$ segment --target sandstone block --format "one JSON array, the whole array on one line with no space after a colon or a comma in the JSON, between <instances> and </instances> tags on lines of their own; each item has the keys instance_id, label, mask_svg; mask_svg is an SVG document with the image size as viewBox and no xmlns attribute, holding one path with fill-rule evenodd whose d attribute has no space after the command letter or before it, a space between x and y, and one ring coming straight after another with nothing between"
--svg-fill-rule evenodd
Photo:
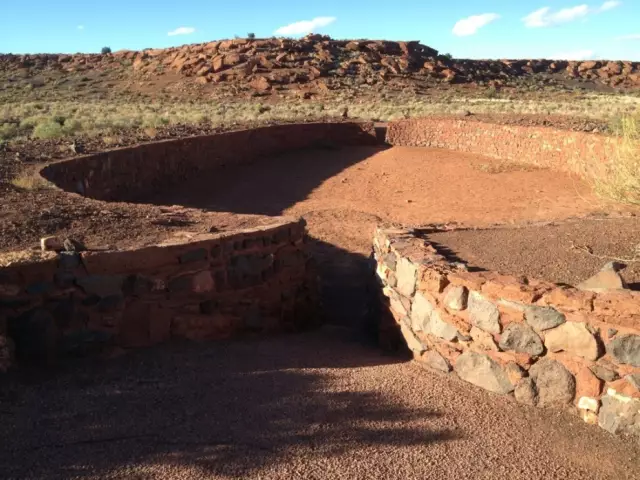
<instances>
[{"instance_id":1,"label":"sandstone block","mask_svg":"<svg viewBox=\"0 0 640 480\"><path fill-rule=\"evenodd\" d=\"M470 335L474 342L474 346L479 348L483 350L492 351L498 351L498 347L492 335L474 326L471 328Z\"/></svg>"},{"instance_id":2,"label":"sandstone block","mask_svg":"<svg viewBox=\"0 0 640 480\"><path fill-rule=\"evenodd\" d=\"M417 268L412 262L405 258L402 258L398 261L396 274L397 280L397 288L398 292L407 297L412 297L415 292L417 278Z\"/></svg>"},{"instance_id":3,"label":"sandstone block","mask_svg":"<svg viewBox=\"0 0 640 480\"><path fill-rule=\"evenodd\" d=\"M449 309L457 311L461 311L467 309L468 292L467 288L463 286L457 285L452 285L447 288L445 292L444 303Z\"/></svg>"},{"instance_id":4,"label":"sandstone block","mask_svg":"<svg viewBox=\"0 0 640 480\"><path fill-rule=\"evenodd\" d=\"M595 360L599 358L600 354L600 347L595 337L584 323L571 322L567 322L545 333L545 346L552 352L564 351L591 360Z\"/></svg>"},{"instance_id":5,"label":"sandstone block","mask_svg":"<svg viewBox=\"0 0 640 480\"><path fill-rule=\"evenodd\" d=\"M439 353L432 350L425 353L421 356L421 361L427 365L432 368L446 373L450 372L452 368L448 361Z\"/></svg>"},{"instance_id":6,"label":"sandstone block","mask_svg":"<svg viewBox=\"0 0 640 480\"><path fill-rule=\"evenodd\" d=\"M604 292L612 290L621 290L626 288L626 284L618 272L620 270L626 267L625 265L615 262L609 262L595 275L576 286L581 290L595 292Z\"/></svg>"},{"instance_id":7,"label":"sandstone block","mask_svg":"<svg viewBox=\"0 0 640 480\"><path fill-rule=\"evenodd\" d=\"M481 329L489 333L496 334L500 334L501 328L499 321L500 313L495 305L484 298L481 294L472 291L469 295L468 306L471 323Z\"/></svg>"}]
</instances>

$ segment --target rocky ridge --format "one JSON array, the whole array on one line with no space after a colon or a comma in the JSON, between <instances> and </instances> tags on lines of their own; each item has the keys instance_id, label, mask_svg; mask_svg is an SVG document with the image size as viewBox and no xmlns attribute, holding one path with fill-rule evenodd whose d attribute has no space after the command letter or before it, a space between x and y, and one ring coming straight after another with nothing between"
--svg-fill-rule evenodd
<instances>
[{"instance_id":1,"label":"rocky ridge","mask_svg":"<svg viewBox=\"0 0 640 480\"><path fill-rule=\"evenodd\" d=\"M37 75L38 71L53 70L68 72L79 72L89 70L108 70L117 67L129 68L141 76L152 77L170 72L189 77L202 84L211 84L235 82L244 84L257 92L266 93L287 86L320 91L338 88L344 83L357 84L376 84L399 78L419 78L436 82L496 87L511 86L526 78L535 78L544 84L556 81L570 81L619 88L640 88L640 62L618 61L500 60L470 60L454 59L416 41L403 42L364 40L332 40L329 36L310 35L298 40L282 38L260 39L234 39L163 49L148 49L140 51L122 51L106 54L66 54L0 55L0 73L26 71L28 75Z\"/></svg>"}]
</instances>

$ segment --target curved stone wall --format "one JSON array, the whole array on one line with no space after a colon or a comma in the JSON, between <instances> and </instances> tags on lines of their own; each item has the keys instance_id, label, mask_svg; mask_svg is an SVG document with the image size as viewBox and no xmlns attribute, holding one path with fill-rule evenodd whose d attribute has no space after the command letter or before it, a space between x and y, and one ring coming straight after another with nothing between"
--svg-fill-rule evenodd
<instances>
[{"instance_id":1,"label":"curved stone wall","mask_svg":"<svg viewBox=\"0 0 640 480\"><path fill-rule=\"evenodd\" d=\"M40 172L45 178L64 190L99 200L129 201L142 199L147 195L194 176L200 171L253 161L263 157L298 149L318 147L325 148L342 145L370 145L378 143L373 123L331 123L284 124L253 129L233 131L210 135L163 141L114 150L70 159L48 165Z\"/></svg>"},{"instance_id":2,"label":"curved stone wall","mask_svg":"<svg viewBox=\"0 0 640 480\"><path fill-rule=\"evenodd\" d=\"M555 129L554 128L495 124L457 118L426 117L392 122L388 125L386 140L392 145L443 148L546 167L561 171L583 175L589 163L585 159L606 163L611 148L617 140L603 135Z\"/></svg>"},{"instance_id":3,"label":"curved stone wall","mask_svg":"<svg viewBox=\"0 0 640 480\"><path fill-rule=\"evenodd\" d=\"M461 379L495 393L514 397L515 401L532 406L575 410L587 422L597 424L614 433L627 433L640 436L640 292L622 290L596 293L536 280L503 275L493 272L469 272L464 265L447 261L428 240L429 230L418 231L378 228L374 240L374 253L384 301L390 313L381 319L379 336L382 343L404 342L409 348L418 362L444 372L454 371Z\"/></svg>"},{"instance_id":4,"label":"curved stone wall","mask_svg":"<svg viewBox=\"0 0 640 480\"><path fill-rule=\"evenodd\" d=\"M14 352L19 362L51 362L60 354L83 355L91 352L152 345L173 338L204 340L224 338L243 332L261 332L302 328L315 323L314 306L316 302L315 274L306 250L305 221L278 217L270 225L249 230L184 237L179 241L123 251L71 252L63 251L40 260L0 268L0 371L6 370L13 362ZM59 188L95 199L124 201L138 199L208 169L257 160L261 157L302 148L378 144L373 124L344 122L279 125L154 143L69 159L46 166L40 173Z\"/></svg>"}]
</instances>

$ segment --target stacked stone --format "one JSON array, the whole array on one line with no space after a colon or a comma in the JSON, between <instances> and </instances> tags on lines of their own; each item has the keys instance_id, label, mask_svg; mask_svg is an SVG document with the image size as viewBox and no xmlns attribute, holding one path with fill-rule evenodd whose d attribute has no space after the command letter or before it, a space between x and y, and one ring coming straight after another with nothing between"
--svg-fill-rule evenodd
<instances>
[{"instance_id":1,"label":"stacked stone","mask_svg":"<svg viewBox=\"0 0 640 480\"><path fill-rule=\"evenodd\" d=\"M176 338L195 340L216 340L247 332L264 333L276 330L297 330L313 322L315 298L314 276L305 251L305 221L284 219L270 226L229 233L200 235L178 242L125 251L81 252L62 251L48 259L17 264L0 269L0 371L10 368L14 349L19 362L50 362L60 355L82 355L115 347L124 348L144 347Z\"/></svg>"},{"instance_id":2,"label":"stacked stone","mask_svg":"<svg viewBox=\"0 0 640 480\"><path fill-rule=\"evenodd\" d=\"M388 307L389 315L381 321L379 334L382 342L395 338L399 332L416 360L426 366L445 372L453 371L463 380L494 393L513 396L517 402L527 405L575 410L587 423L597 424L613 433L627 433L640 437L640 293L631 291L589 292L545 282L503 275L493 272L468 272L464 265L448 262L426 239L427 232L378 228L374 240L374 253L384 302Z\"/></svg>"}]
</instances>

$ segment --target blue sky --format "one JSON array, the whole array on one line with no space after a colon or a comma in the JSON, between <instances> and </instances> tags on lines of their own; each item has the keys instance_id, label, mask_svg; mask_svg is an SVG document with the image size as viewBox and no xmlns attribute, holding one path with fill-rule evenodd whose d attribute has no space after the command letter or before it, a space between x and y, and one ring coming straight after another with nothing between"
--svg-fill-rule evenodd
<instances>
[{"instance_id":1,"label":"blue sky","mask_svg":"<svg viewBox=\"0 0 640 480\"><path fill-rule=\"evenodd\" d=\"M110 46L113 50L155 48L243 36L252 31L260 38L274 35L299 36L310 29L337 38L365 38L399 40L418 40L443 52L466 58L602 58L640 60L640 0L599 0L593 1L539 0L404 0L398 3L376 0L359 1L327 0L312 2L297 0L279 0L272 2L261 0L183 0L179 2L166 0L109 0L102 2L91 0L0 0L0 53L50 53L97 52L104 46Z\"/></svg>"}]
</instances>

